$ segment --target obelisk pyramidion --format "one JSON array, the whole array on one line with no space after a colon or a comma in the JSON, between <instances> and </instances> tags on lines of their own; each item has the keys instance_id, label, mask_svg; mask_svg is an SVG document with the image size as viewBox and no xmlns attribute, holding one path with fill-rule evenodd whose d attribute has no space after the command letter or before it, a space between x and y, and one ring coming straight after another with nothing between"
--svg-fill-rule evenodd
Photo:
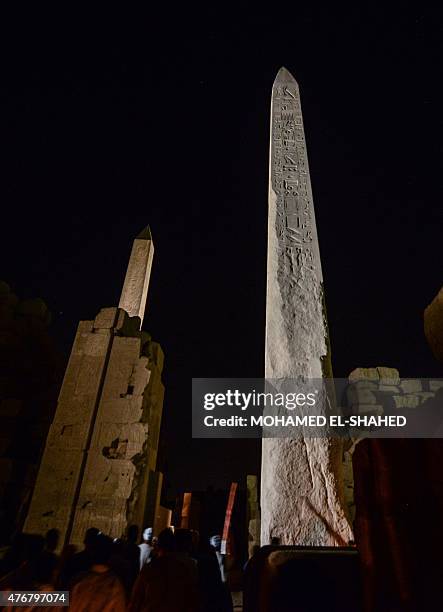
<instances>
[{"instance_id":1,"label":"obelisk pyramidion","mask_svg":"<svg viewBox=\"0 0 443 612\"><path fill-rule=\"evenodd\" d=\"M285 68L281 68L273 84L271 115L269 196L265 375L267 379L319 379L326 375L330 375L327 324L324 306L322 274L299 92L297 82ZM342 489L342 441L325 438L262 438L261 514L261 544L270 544L274 538L281 544L332 546L347 544L352 538L352 531L345 510Z\"/></svg>"}]
</instances>

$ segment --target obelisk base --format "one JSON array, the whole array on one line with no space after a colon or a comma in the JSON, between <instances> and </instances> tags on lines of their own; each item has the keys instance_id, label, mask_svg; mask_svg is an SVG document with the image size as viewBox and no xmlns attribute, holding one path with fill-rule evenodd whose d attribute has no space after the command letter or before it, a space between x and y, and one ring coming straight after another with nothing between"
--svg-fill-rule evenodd
<instances>
[{"instance_id":1,"label":"obelisk base","mask_svg":"<svg viewBox=\"0 0 443 612\"><path fill-rule=\"evenodd\" d=\"M325 546L346 546L353 538L352 529L345 511L342 488L342 441L324 438L294 439L263 439L262 488L266 493L261 500L261 545L273 543L283 545Z\"/></svg>"}]
</instances>

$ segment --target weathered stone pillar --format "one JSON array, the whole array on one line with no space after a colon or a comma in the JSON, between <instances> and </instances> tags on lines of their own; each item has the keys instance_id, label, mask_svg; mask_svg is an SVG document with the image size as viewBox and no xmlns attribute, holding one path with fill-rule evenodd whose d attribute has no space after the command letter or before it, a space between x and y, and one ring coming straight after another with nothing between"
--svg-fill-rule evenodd
<instances>
[{"instance_id":1,"label":"weathered stone pillar","mask_svg":"<svg viewBox=\"0 0 443 612\"><path fill-rule=\"evenodd\" d=\"M272 92L269 199L266 334L266 354L265 375L267 379L318 379L331 374L322 274L298 85L288 71L282 68L277 75ZM317 545L345 545L354 537L345 509L342 468L342 442L336 439L314 438L297 439L277 438L264 438L262 445L261 508L261 545L277 541L282 544Z\"/></svg>"}]
</instances>

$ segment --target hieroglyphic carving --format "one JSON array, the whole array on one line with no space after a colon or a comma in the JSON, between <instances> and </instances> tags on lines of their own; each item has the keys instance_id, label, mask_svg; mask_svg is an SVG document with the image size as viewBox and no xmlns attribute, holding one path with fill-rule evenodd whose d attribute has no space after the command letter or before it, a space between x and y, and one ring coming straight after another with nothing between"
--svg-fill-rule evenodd
<instances>
[{"instance_id":1,"label":"hieroglyphic carving","mask_svg":"<svg viewBox=\"0 0 443 612\"><path fill-rule=\"evenodd\" d=\"M322 274L299 92L297 82L286 69L282 68L277 75L272 92L268 241L265 377L275 382L320 378L330 372L328 335L323 290ZM351 540L353 536L343 499L342 458L342 440L320 439L282 439L264 436L262 443L261 508L261 543L268 544L276 538L282 544L293 544L323 546ZM326 410L328 403L324 402L319 408Z\"/></svg>"},{"instance_id":2,"label":"hieroglyphic carving","mask_svg":"<svg viewBox=\"0 0 443 612\"><path fill-rule=\"evenodd\" d=\"M321 282L321 273L312 196L300 99L297 83L287 72L287 81L276 82L273 89L272 107L271 154L271 187L276 196L277 220L277 234L282 255L279 259L283 268L279 271L287 277L288 271L296 285L307 274L315 274Z\"/></svg>"}]
</instances>

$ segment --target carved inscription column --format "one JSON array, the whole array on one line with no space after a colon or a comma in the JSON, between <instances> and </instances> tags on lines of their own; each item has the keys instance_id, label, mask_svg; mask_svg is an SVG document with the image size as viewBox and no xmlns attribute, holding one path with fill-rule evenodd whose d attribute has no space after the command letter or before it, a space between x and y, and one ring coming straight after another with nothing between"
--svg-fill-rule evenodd
<instances>
[{"instance_id":1,"label":"carved inscription column","mask_svg":"<svg viewBox=\"0 0 443 612\"><path fill-rule=\"evenodd\" d=\"M327 327L324 305L321 266L299 92L297 82L286 69L282 68L277 75L272 92L270 159L266 335L266 355L265 374L267 379L297 379L320 378L324 375L330 375ZM261 521L261 545L270 544L273 537L282 544L317 545L345 545L352 539L352 531L346 515L343 498L342 465L342 444L340 440L320 439L307 439L264 438L262 442Z\"/></svg>"}]
</instances>

